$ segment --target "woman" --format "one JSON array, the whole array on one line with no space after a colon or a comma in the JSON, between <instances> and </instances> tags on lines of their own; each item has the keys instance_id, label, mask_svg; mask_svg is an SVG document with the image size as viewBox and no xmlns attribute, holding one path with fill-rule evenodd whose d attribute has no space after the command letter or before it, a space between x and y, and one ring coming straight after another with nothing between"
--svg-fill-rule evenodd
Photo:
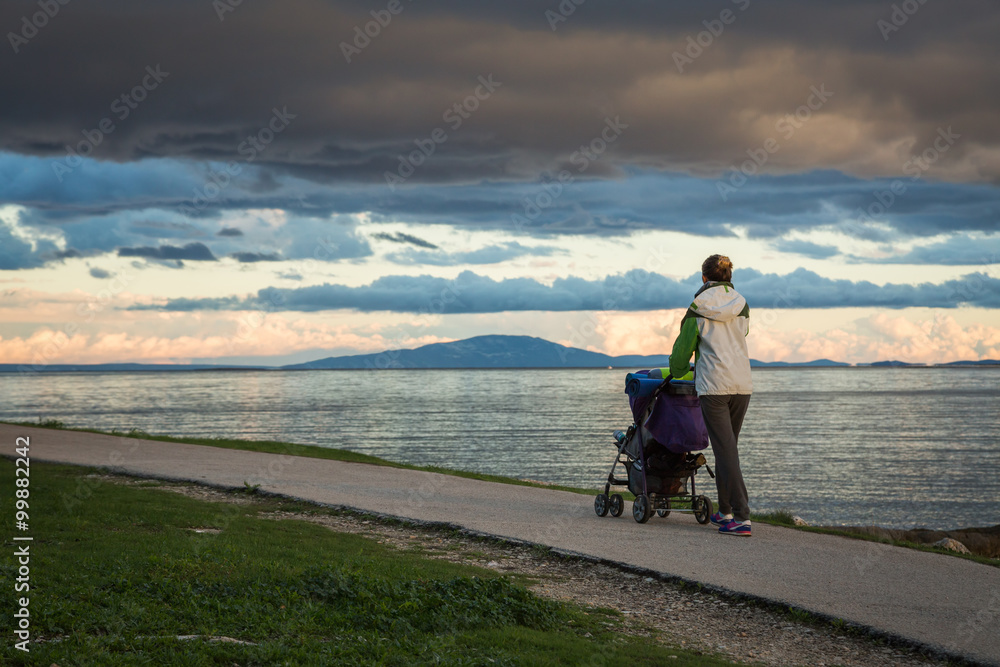
<instances>
[{"instance_id":1,"label":"woman","mask_svg":"<svg viewBox=\"0 0 1000 667\"><path fill-rule=\"evenodd\" d=\"M691 354L695 353L695 384L716 462L716 480L719 504L718 511L710 518L721 534L751 536L751 526L747 493L740 467L737 445L742 424L752 393L752 384L746 336L749 330L749 307L745 298L736 291L731 283L732 263L727 256L711 255L702 265L702 284L681 323L681 331L674 344L670 360L670 374L678 379L689 373Z\"/></svg>"}]
</instances>

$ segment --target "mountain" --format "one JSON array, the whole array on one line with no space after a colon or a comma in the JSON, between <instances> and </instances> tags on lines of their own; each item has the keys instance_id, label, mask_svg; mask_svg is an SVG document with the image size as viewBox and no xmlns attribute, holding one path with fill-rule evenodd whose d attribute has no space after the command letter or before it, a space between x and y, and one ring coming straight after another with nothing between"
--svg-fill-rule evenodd
<instances>
[{"instance_id":1,"label":"mountain","mask_svg":"<svg viewBox=\"0 0 1000 667\"><path fill-rule=\"evenodd\" d=\"M887 361L881 361L873 362L867 365L874 367L922 367L926 364L918 363L912 363L895 360L891 360Z\"/></svg>"},{"instance_id":2,"label":"mountain","mask_svg":"<svg viewBox=\"0 0 1000 667\"><path fill-rule=\"evenodd\" d=\"M283 369L305 370L309 369L450 368L591 368L612 367L633 369L663 367L669 364L669 354L613 356L565 346L538 338L526 336L486 335L448 343L434 343L410 350L395 350L374 354L331 357L307 363L284 366ZM803 363L751 361L751 367L845 366L849 364L822 359Z\"/></svg>"},{"instance_id":3,"label":"mountain","mask_svg":"<svg viewBox=\"0 0 1000 667\"><path fill-rule=\"evenodd\" d=\"M752 359L750 361L752 368L774 368L797 367L850 367L851 364L843 362L838 362L826 359L822 359L805 362L764 362Z\"/></svg>"},{"instance_id":4,"label":"mountain","mask_svg":"<svg viewBox=\"0 0 1000 667\"><path fill-rule=\"evenodd\" d=\"M958 361L939 364L941 366L1000 366L1000 360L981 360L977 361Z\"/></svg>"},{"instance_id":5,"label":"mountain","mask_svg":"<svg viewBox=\"0 0 1000 667\"><path fill-rule=\"evenodd\" d=\"M409 350L394 350L372 354L331 357L307 363L284 366L283 369L302 370L312 369L449 368L585 368L614 366L634 368L662 367L668 363L668 355L636 355L614 356L565 346L538 338L527 336L486 335L447 343L436 343Z\"/></svg>"}]
</instances>

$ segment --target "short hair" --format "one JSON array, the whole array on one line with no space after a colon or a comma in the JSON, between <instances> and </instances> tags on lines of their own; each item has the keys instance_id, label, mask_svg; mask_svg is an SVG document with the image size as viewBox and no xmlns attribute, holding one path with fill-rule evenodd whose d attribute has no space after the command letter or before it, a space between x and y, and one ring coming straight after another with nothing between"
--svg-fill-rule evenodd
<instances>
[{"instance_id":1,"label":"short hair","mask_svg":"<svg viewBox=\"0 0 1000 667\"><path fill-rule=\"evenodd\" d=\"M702 273L709 281L724 282L729 282L732 278L732 270L733 266L729 257L722 255L716 254L707 258L702 265Z\"/></svg>"}]
</instances>

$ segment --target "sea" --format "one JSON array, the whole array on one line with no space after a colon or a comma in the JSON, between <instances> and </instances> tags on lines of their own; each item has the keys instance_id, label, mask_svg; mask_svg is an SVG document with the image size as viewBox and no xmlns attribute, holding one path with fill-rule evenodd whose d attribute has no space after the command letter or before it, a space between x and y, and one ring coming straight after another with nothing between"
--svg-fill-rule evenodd
<instances>
[{"instance_id":1,"label":"sea","mask_svg":"<svg viewBox=\"0 0 1000 667\"><path fill-rule=\"evenodd\" d=\"M617 454L611 432L629 427L632 419L624 389L625 369L477 369L468 370L366 370L29 373L0 375L0 421L59 420L69 427L130 430L184 437L216 437L283 441L356 451L403 463L437 466L600 490ZM1000 524L1000 367L848 368L754 369L754 392L738 446L753 511L788 510L814 525L877 525L887 527L949 529ZM714 499L714 482L701 471L696 480Z\"/></svg>"}]
</instances>

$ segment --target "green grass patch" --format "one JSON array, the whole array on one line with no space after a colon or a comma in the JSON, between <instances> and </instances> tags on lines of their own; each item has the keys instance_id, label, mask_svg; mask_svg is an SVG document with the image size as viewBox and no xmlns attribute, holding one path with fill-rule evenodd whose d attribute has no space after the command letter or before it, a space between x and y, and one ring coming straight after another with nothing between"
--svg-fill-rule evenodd
<instances>
[{"instance_id":1,"label":"green grass patch","mask_svg":"<svg viewBox=\"0 0 1000 667\"><path fill-rule=\"evenodd\" d=\"M755 521L768 524L789 527L795 527L793 514L789 511L785 510L772 511L759 513L751 513L751 521Z\"/></svg>"},{"instance_id":2,"label":"green grass patch","mask_svg":"<svg viewBox=\"0 0 1000 667\"><path fill-rule=\"evenodd\" d=\"M203 501L160 489L111 483L79 467L34 463L30 476L31 574L30 584L31 652L25 655L6 640L0 652L2 664L117 665L208 665L212 664L393 665L614 665L721 665L730 663L621 633L623 618L539 598L513 580L486 569L431 559L383 545L363 536L339 533L306 521L266 519L260 515L285 505L280 499L264 498L249 505ZM14 542L7 538L0 570L8 582L15 578ZM13 638L13 615L4 613L0 631ZM14 479L13 462L3 459L0 468L4 479ZM13 493L4 492L3 510L13 513ZM248 644L206 641L208 637L228 637ZM213 528L218 533L197 533L192 528Z\"/></svg>"}]
</instances>

